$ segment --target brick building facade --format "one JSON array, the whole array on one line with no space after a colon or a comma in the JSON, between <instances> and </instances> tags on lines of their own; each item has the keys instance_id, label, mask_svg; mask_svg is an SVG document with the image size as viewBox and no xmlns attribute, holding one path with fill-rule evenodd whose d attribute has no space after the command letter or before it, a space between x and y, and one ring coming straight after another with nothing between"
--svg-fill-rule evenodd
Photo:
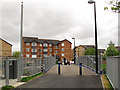
<instances>
[{"instance_id":1,"label":"brick building facade","mask_svg":"<svg viewBox=\"0 0 120 90\"><path fill-rule=\"evenodd\" d=\"M72 43L66 39L61 41L57 40L43 39L39 39L36 37L23 37L23 57L39 58L43 58L42 59L45 57L52 56L59 56L61 59L66 58L68 60L72 60L72 56L71 49L72 51L71 47Z\"/></svg>"},{"instance_id":2,"label":"brick building facade","mask_svg":"<svg viewBox=\"0 0 120 90\"><path fill-rule=\"evenodd\" d=\"M0 38L0 57L11 57L12 55L12 45L6 41Z\"/></svg>"}]
</instances>

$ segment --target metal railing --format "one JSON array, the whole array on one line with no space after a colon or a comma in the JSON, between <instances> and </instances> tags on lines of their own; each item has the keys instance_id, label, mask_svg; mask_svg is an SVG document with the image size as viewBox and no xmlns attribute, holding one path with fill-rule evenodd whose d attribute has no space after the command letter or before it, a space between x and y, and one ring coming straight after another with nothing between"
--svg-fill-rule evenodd
<instances>
[{"instance_id":1,"label":"metal railing","mask_svg":"<svg viewBox=\"0 0 120 90\"><path fill-rule=\"evenodd\" d=\"M51 57L44 58L43 60L40 58L22 58L22 63L21 65L20 58L6 57L0 57L0 87L4 86L5 85L14 84L18 81L19 81L19 75L21 75L20 77L31 76L35 74L39 73L43 71L47 72L50 68L51 67L56 63L56 59L55 58L51 56Z\"/></svg>"},{"instance_id":2,"label":"metal railing","mask_svg":"<svg viewBox=\"0 0 120 90\"><path fill-rule=\"evenodd\" d=\"M45 57L43 61L43 64L44 72L47 72L52 66L56 64L56 58L51 56L49 57Z\"/></svg>"},{"instance_id":3,"label":"metal railing","mask_svg":"<svg viewBox=\"0 0 120 90\"><path fill-rule=\"evenodd\" d=\"M82 63L83 66L89 69L90 69L95 72L96 70L96 65L95 56L91 55L87 56L89 55L84 55L86 56L81 56L76 59L76 64L80 65L78 64L81 63ZM99 56L98 57L98 72L101 73L101 58L103 57Z\"/></svg>"}]
</instances>

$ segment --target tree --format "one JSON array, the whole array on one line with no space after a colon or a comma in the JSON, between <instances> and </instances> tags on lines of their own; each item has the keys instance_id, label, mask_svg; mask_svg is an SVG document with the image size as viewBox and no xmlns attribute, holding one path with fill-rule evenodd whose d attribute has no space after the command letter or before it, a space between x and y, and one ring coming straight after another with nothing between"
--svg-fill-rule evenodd
<instances>
[{"instance_id":1,"label":"tree","mask_svg":"<svg viewBox=\"0 0 120 90\"><path fill-rule=\"evenodd\" d=\"M112 42L114 41L111 41L107 44L110 46L114 46L116 45Z\"/></svg>"},{"instance_id":2,"label":"tree","mask_svg":"<svg viewBox=\"0 0 120 90\"><path fill-rule=\"evenodd\" d=\"M13 53L13 57L15 57L19 58L20 56L20 51L16 51L14 52Z\"/></svg>"},{"instance_id":3,"label":"tree","mask_svg":"<svg viewBox=\"0 0 120 90\"><path fill-rule=\"evenodd\" d=\"M104 10L109 10L115 12L120 13L120 1L118 0L110 0L108 3L106 0L106 4L107 3L111 6L110 9L108 7L104 7Z\"/></svg>"},{"instance_id":4,"label":"tree","mask_svg":"<svg viewBox=\"0 0 120 90\"><path fill-rule=\"evenodd\" d=\"M85 55L95 55L95 49L94 48L90 48L85 51Z\"/></svg>"},{"instance_id":5,"label":"tree","mask_svg":"<svg viewBox=\"0 0 120 90\"><path fill-rule=\"evenodd\" d=\"M107 49L106 54L106 56L115 56L119 55L119 53L117 49L113 46L109 46Z\"/></svg>"},{"instance_id":6,"label":"tree","mask_svg":"<svg viewBox=\"0 0 120 90\"><path fill-rule=\"evenodd\" d=\"M119 54L118 50L113 46L115 45L111 40L108 45L110 46L107 48L106 54L105 52L106 56L115 56L119 55Z\"/></svg>"}]
</instances>

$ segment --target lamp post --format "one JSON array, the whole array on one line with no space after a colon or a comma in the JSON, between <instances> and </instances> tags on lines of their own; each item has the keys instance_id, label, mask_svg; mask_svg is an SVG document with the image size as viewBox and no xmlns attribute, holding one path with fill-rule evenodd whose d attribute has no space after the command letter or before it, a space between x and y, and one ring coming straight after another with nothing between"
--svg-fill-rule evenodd
<instances>
[{"instance_id":1,"label":"lamp post","mask_svg":"<svg viewBox=\"0 0 120 90\"><path fill-rule=\"evenodd\" d=\"M71 38L74 39L74 65L76 62L76 58L75 47L75 38Z\"/></svg>"},{"instance_id":2,"label":"lamp post","mask_svg":"<svg viewBox=\"0 0 120 90\"><path fill-rule=\"evenodd\" d=\"M94 12L95 24L95 53L96 59L95 57L96 63L96 73L98 73L98 55L97 51L98 53L97 44L97 28L96 15L96 5L95 1L91 0L89 0L88 3L90 4L94 4Z\"/></svg>"},{"instance_id":3,"label":"lamp post","mask_svg":"<svg viewBox=\"0 0 120 90\"><path fill-rule=\"evenodd\" d=\"M22 65L23 61L22 58L23 60L22 56L23 58L23 48L22 50L23 46L22 40L23 34L23 2L21 2L21 21L20 30L21 28L20 35L21 33L20 38L20 54L21 52L19 62L18 66L19 64L18 69L19 70L18 77L18 81L22 80L21 79L23 67L22 68L23 63Z\"/></svg>"}]
</instances>

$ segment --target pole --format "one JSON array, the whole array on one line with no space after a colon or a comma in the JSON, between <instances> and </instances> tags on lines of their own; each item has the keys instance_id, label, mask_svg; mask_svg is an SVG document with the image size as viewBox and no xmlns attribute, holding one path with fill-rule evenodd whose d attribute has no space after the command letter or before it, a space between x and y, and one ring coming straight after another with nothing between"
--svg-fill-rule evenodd
<instances>
[{"instance_id":1,"label":"pole","mask_svg":"<svg viewBox=\"0 0 120 90\"><path fill-rule=\"evenodd\" d=\"M74 65L76 63L76 59L75 48L75 37L74 39Z\"/></svg>"},{"instance_id":2,"label":"pole","mask_svg":"<svg viewBox=\"0 0 120 90\"><path fill-rule=\"evenodd\" d=\"M23 34L23 2L21 2L21 29L20 42L20 50L21 54L20 57L19 61L20 59L19 64L19 68L18 66L19 70L18 81L22 80L21 79L22 71L23 66L22 68L22 62L23 52L23 48L22 50L23 46L22 40Z\"/></svg>"},{"instance_id":3,"label":"pole","mask_svg":"<svg viewBox=\"0 0 120 90\"><path fill-rule=\"evenodd\" d=\"M97 42L97 28L96 15L96 3L94 1L94 11L95 23L95 49L96 61L96 73L98 73L98 55Z\"/></svg>"}]
</instances>

